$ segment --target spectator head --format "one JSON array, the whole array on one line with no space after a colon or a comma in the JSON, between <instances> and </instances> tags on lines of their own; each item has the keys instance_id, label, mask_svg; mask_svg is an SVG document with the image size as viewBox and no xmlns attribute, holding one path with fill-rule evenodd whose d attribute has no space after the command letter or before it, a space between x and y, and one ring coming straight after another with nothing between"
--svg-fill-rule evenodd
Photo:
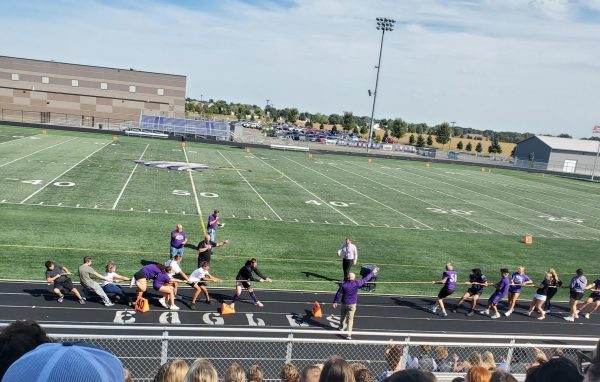
<instances>
[{"instance_id":1,"label":"spectator head","mask_svg":"<svg viewBox=\"0 0 600 382\"><path fill-rule=\"evenodd\" d=\"M183 382L218 382L217 371L209 361L205 359L197 359L191 366L188 371L183 380Z\"/></svg>"},{"instance_id":2,"label":"spectator head","mask_svg":"<svg viewBox=\"0 0 600 382\"><path fill-rule=\"evenodd\" d=\"M356 382L375 382L375 379L373 375L368 368L363 368L361 369L357 369L354 373Z\"/></svg>"},{"instance_id":3,"label":"spectator head","mask_svg":"<svg viewBox=\"0 0 600 382\"><path fill-rule=\"evenodd\" d=\"M123 365L119 359L107 351L81 343L44 343L24 355L12 364L4 375L3 381L24 381L43 380L39 378L44 375L43 382L60 382L64 381L75 382L123 382L125 378Z\"/></svg>"},{"instance_id":4,"label":"spectator head","mask_svg":"<svg viewBox=\"0 0 600 382\"><path fill-rule=\"evenodd\" d=\"M483 360L481 354L477 352L473 352L468 358L467 360L471 367L479 366L483 366L484 365Z\"/></svg>"},{"instance_id":5,"label":"spectator head","mask_svg":"<svg viewBox=\"0 0 600 382\"><path fill-rule=\"evenodd\" d=\"M348 272L347 280L350 280L351 281L356 279L356 277L355 273L351 272L349 274Z\"/></svg>"},{"instance_id":6,"label":"spectator head","mask_svg":"<svg viewBox=\"0 0 600 382\"><path fill-rule=\"evenodd\" d=\"M302 375L301 378L302 382L318 382L319 380L322 368L322 365L312 365L307 367L302 371Z\"/></svg>"},{"instance_id":7,"label":"spectator head","mask_svg":"<svg viewBox=\"0 0 600 382\"><path fill-rule=\"evenodd\" d=\"M324 365L320 375L319 382L355 382L355 380L350 364L341 358L336 356L332 356L334 357L329 358Z\"/></svg>"},{"instance_id":8,"label":"spectator head","mask_svg":"<svg viewBox=\"0 0 600 382\"><path fill-rule=\"evenodd\" d=\"M447 359L449 355L448 350L449 349L445 346L437 346L435 349L437 358L441 360Z\"/></svg>"},{"instance_id":9,"label":"spectator head","mask_svg":"<svg viewBox=\"0 0 600 382\"><path fill-rule=\"evenodd\" d=\"M240 364L236 362L233 362L226 371L224 376L223 378L223 382L245 382L246 380L246 375L244 370Z\"/></svg>"},{"instance_id":10,"label":"spectator head","mask_svg":"<svg viewBox=\"0 0 600 382\"><path fill-rule=\"evenodd\" d=\"M600 380L600 342L599 340L597 347L594 352L595 353L586 372L585 378L584 382L592 382Z\"/></svg>"},{"instance_id":11,"label":"spectator head","mask_svg":"<svg viewBox=\"0 0 600 382\"><path fill-rule=\"evenodd\" d=\"M531 382L559 381L564 382L582 382L584 378L576 364L567 358L561 357L555 357L542 364L528 369L525 381Z\"/></svg>"},{"instance_id":12,"label":"spectator head","mask_svg":"<svg viewBox=\"0 0 600 382\"><path fill-rule=\"evenodd\" d=\"M491 377L490 382L518 382L518 380L511 374L507 372L501 370L497 370L492 373Z\"/></svg>"},{"instance_id":13,"label":"spectator head","mask_svg":"<svg viewBox=\"0 0 600 382\"><path fill-rule=\"evenodd\" d=\"M255 364L250 367L247 372L247 378L248 382L262 382L264 377L264 373L263 368L259 365Z\"/></svg>"},{"instance_id":14,"label":"spectator head","mask_svg":"<svg viewBox=\"0 0 600 382\"><path fill-rule=\"evenodd\" d=\"M416 369L407 369L396 372L389 377L385 382L437 382L437 379L433 373Z\"/></svg>"},{"instance_id":15,"label":"spectator head","mask_svg":"<svg viewBox=\"0 0 600 382\"><path fill-rule=\"evenodd\" d=\"M522 363L526 361L527 357L525 350L526 349L520 348L516 348L513 353L512 362L513 363Z\"/></svg>"},{"instance_id":16,"label":"spectator head","mask_svg":"<svg viewBox=\"0 0 600 382\"><path fill-rule=\"evenodd\" d=\"M34 349L41 344L51 342L50 338L46 334L44 330L34 321L28 320L14 322L5 328L0 334L0 381L6 371L15 361L28 352Z\"/></svg>"},{"instance_id":17,"label":"spectator head","mask_svg":"<svg viewBox=\"0 0 600 382\"><path fill-rule=\"evenodd\" d=\"M180 359L165 363L161 366L154 379L154 382L179 382L183 380L189 369L189 367L185 361Z\"/></svg>"},{"instance_id":18,"label":"spectator head","mask_svg":"<svg viewBox=\"0 0 600 382\"><path fill-rule=\"evenodd\" d=\"M352 363L351 366L351 368L354 374L356 374L357 371L363 369L368 369L367 366L361 363Z\"/></svg>"},{"instance_id":19,"label":"spectator head","mask_svg":"<svg viewBox=\"0 0 600 382\"><path fill-rule=\"evenodd\" d=\"M129 369L125 368L124 369L124 382L133 382Z\"/></svg>"},{"instance_id":20,"label":"spectator head","mask_svg":"<svg viewBox=\"0 0 600 382\"><path fill-rule=\"evenodd\" d=\"M466 382L489 382L489 381L491 377L491 372L484 367L480 366L475 366L470 368L467 372L466 377Z\"/></svg>"},{"instance_id":21,"label":"spectator head","mask_svg":"<svg viewBox=\"0 0 600 382\"><path fill-rule=\"evenodd\" d=\"M431 353L432 347L429 345L419 345L418 348L418 352L421 356L423 355L427 355Z\"/></svg>"},{"instance_id":22,"label":"spectator head","mask_svg":"<svg viewBox=\"0 0 600 382\"><path fill-rule=\"evenodd\" d=\"M47 269L48 270L53 270L55 265L56 264L52 261L49 260L45 262L45 266Z\"/></svg>"},{"instance_id":23,"label":"spectator head","mask_svg":"<svg viewBox=\"0 0 600 382\"><path fill-rule=\"evenodd\" d=\"M577 269L576 271L576 275L578 276L582 276L584 273L582 269Z\"/></svg>"},{"instance_id":24,"label":"spectator head","mask_svg":"<svg viewBox=\"0 0 600 382\"><path fill-rule=\"evenodd\" d=\"M298 382L300 379L300 375L299 371L296 366L291 363L285 363L282 367L280 374L280 378L282 382Z\"/></svg>"},{"instance_id":25,"label":"spectator head","mask_svg":"<svg viewBox=\"0 0 600 382\"><path fill-rule=\"evenodd\" d=\"M389 344L384 353L384 357L388 366L388 370L398 370L401 366L401 362L402 358L403 350L401 346L397 344Z\"/></svg>"},{"instance_id":26,"label":"spectator head","mask_svg":"<svg viewBox=\"0 0 600 382\"><path fill-rule=\"evenodd\" d=\"M496 368L496 364L493 353L489 351L485 351L487 352L482 353L483 366L489 370L494 369Z\"/></svg>"}]
</instances>

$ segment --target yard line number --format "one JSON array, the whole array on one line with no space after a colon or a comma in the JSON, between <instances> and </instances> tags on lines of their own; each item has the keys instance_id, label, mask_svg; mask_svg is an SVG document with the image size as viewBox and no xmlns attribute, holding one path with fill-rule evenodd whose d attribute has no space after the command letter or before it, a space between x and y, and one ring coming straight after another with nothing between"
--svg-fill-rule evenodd
<instances>
[{"instance_id":1,"label":"yard line number","mask_svg":"<svg viewBox=\"0 0 600 382\"><path fill-rule=\"evenodd\" d=\"M556 222L578 223L583 223L585 219L578 218L562 217L558 217L547 215L540 215L539 218L546 219L549 221Z\"/></svg>"},{"instance_id":2,"label":"yard line number","mask_svg":"<svg viewBox=\"0 0 600 382\"><path fill-rule=\"evenodd\" d=\"M433 213L446 214L465 215L470 216L468 215L472 215L475 211L471 211L455 209L445 210L447 209L432 207L425 208Z\"/></svg>"},{"instance_id":3,"label":"yard line number","mask_svg":"<svg viewBox=\"0 0 600 382\"><path fill-rule=\"evenodd\" d=\"M172 194L174 195L181 196L190 196L191 194L189 191L185 190L173 190ZM218 198L219 196L218 194L210 192L202 192L198 194L200 196L208 198Z\"/></svg>"},{"instance_id":4,"label":"yard line number","mask_svg":"<svg viewBox=\"0 0 600 382\"><path fill-rule=\"evenodd\" d=\"M22 183L34 185L40 185L44 183L44 181L39 179L29 180L23 180L12 178L4 178L8 180L19 181ZM63 187L71 187L75 186L75 183L71 182L59 181L53 183L54 186Z\"/></svg>"},{"instance_id":5,"label":"yard line number","mask_svg":"<svg viewBox=\"0 0 600 382\"><path fill-rule=\"evenodd\" d=\"M347 207L350 205L356 205L356 203L348 203L336 201L329 201L328 204L335 207ZM323 204L323 203L316 200L309 200L304 203L307 204L319 206Z\"/></svg>"}]
</instances>

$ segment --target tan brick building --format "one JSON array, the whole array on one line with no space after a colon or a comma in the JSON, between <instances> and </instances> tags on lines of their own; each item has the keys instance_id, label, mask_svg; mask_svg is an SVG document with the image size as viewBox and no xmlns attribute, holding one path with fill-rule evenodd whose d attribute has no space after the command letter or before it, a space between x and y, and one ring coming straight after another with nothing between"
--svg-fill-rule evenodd
<instances>
[{"instance_id":1,"label":"tan brick building","mask_svg":"<svg viewBox=\"0 0 600 382\"><path fill-rule=\"evenodd\" d=\"M81 119L81 126L94 127L103 122L138 121L141 113L179 118L185 118L185 106L186 76L139 71L131 69L120 69L0 56L0 107L2 114L14 117L19 111L28 116L27 122L49 123L60 115L68 115L69 119L77 121Z\"/></svg>"}]
</instances>

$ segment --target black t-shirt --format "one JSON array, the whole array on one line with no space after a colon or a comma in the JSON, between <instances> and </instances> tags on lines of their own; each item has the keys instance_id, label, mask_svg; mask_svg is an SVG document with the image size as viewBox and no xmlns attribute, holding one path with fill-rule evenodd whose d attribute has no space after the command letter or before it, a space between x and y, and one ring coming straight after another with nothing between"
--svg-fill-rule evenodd
<instances>
[{"instance_id":1,"label":"black t-shirt","mask_svg":"<svg viewBox=\"0 0 600 382\"><path fill-rule=\"evenodd\" d=\"M538 288L536 292L538 295L542 295L546 296L548 292L549 287L551 283L551 281L547 279L545 279L541 282L542 288Z\"/></svg>"},{"instance_id":2,"label":"black t-shirt","mask_svg":"<svg viewBox=\"0 0 600 382\"><path fill-rule=\"evenodd\" d=\"M213 241L209 241L208 243L204 240L198 244L198 250L209 247L209 249L203 252L199 252L198 257L198 261L201 262L210 262L212 254L212 248L216 247L217 243Z\"/></svg>"},{"instance_id":3,"label":"black t-shirt","mask_svg":"<svg viewBox=\"0 0 600 382\"><path fill-rule=\"evenodd\" d=\"M55 264L53 270L46 270L45 274L46 278L46 279L57 276L58 275L64 272L62 266L58 264ZM69 278L64 275L54 280L54 283L60 283L64 282Z\"/></svg>"}]
</instances>

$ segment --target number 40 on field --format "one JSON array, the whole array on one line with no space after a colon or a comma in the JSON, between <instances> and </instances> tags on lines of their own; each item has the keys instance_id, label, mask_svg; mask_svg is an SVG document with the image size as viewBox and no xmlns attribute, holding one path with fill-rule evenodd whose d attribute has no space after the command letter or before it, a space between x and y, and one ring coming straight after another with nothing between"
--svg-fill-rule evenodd
<instances>
[{"instance_id":1,"label":"number 40 on field","mask_svg":"<svg viewBox=\"0 0 600 382\"><path fill-rule=\"evenodd\" d=\"M339 207L347 207L350 205L356 205L356 203L348 203L336 201L328 201L330 202L326 202L332 206ZM319 206L323 204L323 202L320 202L316 200L309 200L305 202L305 204L309 204Z\"/></svg>"}]
</instances>

